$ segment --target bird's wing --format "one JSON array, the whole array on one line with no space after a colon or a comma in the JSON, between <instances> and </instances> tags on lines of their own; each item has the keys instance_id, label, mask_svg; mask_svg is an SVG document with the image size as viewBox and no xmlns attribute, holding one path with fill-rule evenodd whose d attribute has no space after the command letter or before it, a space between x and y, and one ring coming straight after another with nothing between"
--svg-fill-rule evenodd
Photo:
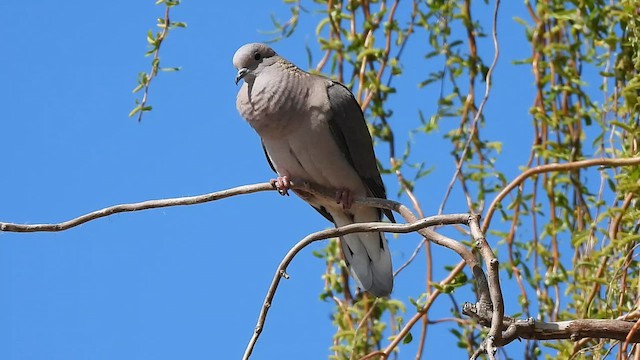
<instances>
[{"instance_id":1,"label":"bird's wing","mask_svg":"<svg viewBox=\"0 0 640 360\"><path fill-rule=\"evenodd\" d=\"M342 84L330 81L327 88L328 99L330 103L331 115L329 119L329 126L334 140L347 160L351 164L367 187L373 197L386 199L386 192L377 164L373 148L372 140L361 108L351 92ZM385 209L384 213L391 221L395 222L392 212Z\"/></svg>"},{"instance_id":2,"label":"bird's wing","mask_svg":"<svg viewBox=\"0 0 640 360\"><path fill-rule=\"evenodd\" d=\"M324 207L319 207L311 205L316 211L317 211L324 217L331 222L334 222L334 219ZM272 170L277 174L277 170L275 168L267 150L263 143L262 145L263 149L263 150L268 163Z\"/></svg>"}]
</instances>

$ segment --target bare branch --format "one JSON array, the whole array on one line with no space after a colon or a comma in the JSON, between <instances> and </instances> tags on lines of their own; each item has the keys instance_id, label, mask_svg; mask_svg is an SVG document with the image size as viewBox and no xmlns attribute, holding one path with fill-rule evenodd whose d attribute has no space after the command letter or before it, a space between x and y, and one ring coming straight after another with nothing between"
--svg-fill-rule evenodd
<instances>
[{"instance_id":1,"label":"bare branch","mask_svg":"<svg viewBox=\"0 0 640 360\"><path fill-rule=\"evenodd\" d=\"M278 286L282 277L288 278L286 271L288 266L296 255L304 248L310 244L317 241L357 232L377 232L400 233L407 233L422 230L427 227L431 226L453 224L466 224L469 219L469 214L451 214L434 216L418 220L408 224L396 224L377 222L352 224L337 228L319 231L309 235L292 247L282 260L275 273L262 306L255 329L243 356L245 360L249 358L263 329L268 311L270 308ZM386 204L390 207L395 206L395 204ZM361 204L366 201L355 201ZM377 200L386 201L381 199L374 199Z\"/></svg>"},{"instance_id":2,"label":"bare branch","mask_svg":"<svg viewBox=\"0 0 640 360\"><path fill-rule=\"evenodd\" d=\"M549 322L537 321L532 318L522 320L505 317L501 330L504 331L502 342L496 342L496 345L503 346L517 339L551 340L564 339L569 339L573 341L577 341L584 338L595 338L612 339L636 343L640 342L640 333L635 332L630 334L636 322L618 319L580 319L567 321L553 322ZM477 309L471 304L467 303L463 307L464 314L474 318L480 323L485 323L489 320L478 316Z\"/></svg>"},{"instance_id":3,"label":"bare branch","mask_svg":"<svg viewBox=\"0 0 640 360\"><path fill-rule=\"evenodd\" d=\"M125 212L139 211L149 209L177 206L200 204L217 200L237 195L248 194L263 191L274 190L274 187L269 183L258 183L260 184L247 185L202 195L144 201L142 202L116 205L108 207L85 214L73 219L59 223L51 224L20 224L4 222L0 222L0 231L9 232L52 232L63 231L90 221L115 214Z\"/></svg>"},{"instance_id":4,"label":"bare branch","mask_svg":"<svg viewBox=\"0 0 640 360\"><path fill-rule=\"evenodd\" d=\"M486 352L490 359L494 359L494 355L497 350L494 346L494 343L500 344L502 337L502 326L504 314L504 305L499 278L499 263L485 237L480 229L478 216L473 216L469 224L470 230L476 244L476 248L479 250L488 269L487 290L483 289L480 285L486 285L477 280L480 276L476 276L477 287L480 292L480 298L478 302L482 304L483 300L483 291L487 291L490 297L489 303L491 306L491 315L490 330L488 335L480 348Z\"/></svg>"}]
</instances>

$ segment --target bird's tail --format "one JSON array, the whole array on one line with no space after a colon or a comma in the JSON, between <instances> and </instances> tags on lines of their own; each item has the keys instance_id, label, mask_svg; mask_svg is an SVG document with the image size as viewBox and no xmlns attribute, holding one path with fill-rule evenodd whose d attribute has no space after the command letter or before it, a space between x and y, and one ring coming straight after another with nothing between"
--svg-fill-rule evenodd
<instances>
[{"instance_id":1,"label":"bird's tail","mask_svg":"<svg viewBox=\"0 0 640 360\"><path fill-rule=\"evenodd\" d=\"M390 254L387 242L383 233L354 233L345 235L340 239L342 250L348 267L352 276L357 282L362 289L378 297L384 297L391 293L393 286L393 274Z\"/></svg>"}]
</instances>

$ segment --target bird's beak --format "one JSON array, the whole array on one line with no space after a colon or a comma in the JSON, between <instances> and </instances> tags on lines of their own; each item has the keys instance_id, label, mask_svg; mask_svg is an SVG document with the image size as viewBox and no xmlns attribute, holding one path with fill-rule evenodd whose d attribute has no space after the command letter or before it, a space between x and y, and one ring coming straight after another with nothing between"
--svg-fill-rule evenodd
<instances>
[{"instance_id":1,"label":"bird's beak","mask_svg":"<svg viewBox=\"0 0 640 360\"><path fill-rule=\"evenodd\" d=\"M241 68L238 72L235 78L235 84L237 85L239 81L245 77L249 72L249 69L247 68Z\"/></svg>"}]
</instances>

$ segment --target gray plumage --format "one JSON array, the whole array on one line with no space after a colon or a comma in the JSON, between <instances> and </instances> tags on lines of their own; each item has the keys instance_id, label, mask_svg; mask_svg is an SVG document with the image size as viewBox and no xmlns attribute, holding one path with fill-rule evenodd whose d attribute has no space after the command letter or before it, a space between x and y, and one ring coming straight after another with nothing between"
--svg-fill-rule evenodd
<instances>
[{"instance_id":1,"label":"gray plumage","mask_svg":"<svg viewBox=\"0 0 640 360\"><path fill-rule=\"evenodd\" d=\"M239 112L261 137L263 146L271 167L282 177L307 180L332 189L349 191L354 197L367 196L386 198L386 192L376 162L371 139L362 111L352 94L345 86L324 77L307 73L278 55L265 44L253 43L242 46L234 55L233 64L238 70L236 83L243 78L244 83L238 93L236 106ZM387 296L394 286L391 259L386 239L382 233L356 233L343 236L341 240L342 251L351 273L361 288L377 296ZM353 223L379 221L383 212L377 209L355 205L347 209L335 201L317 197L305 192L296 190L297 194L338 227ZM384 212L393 221L391 211Z\"/></svg>"}]
</instances>

